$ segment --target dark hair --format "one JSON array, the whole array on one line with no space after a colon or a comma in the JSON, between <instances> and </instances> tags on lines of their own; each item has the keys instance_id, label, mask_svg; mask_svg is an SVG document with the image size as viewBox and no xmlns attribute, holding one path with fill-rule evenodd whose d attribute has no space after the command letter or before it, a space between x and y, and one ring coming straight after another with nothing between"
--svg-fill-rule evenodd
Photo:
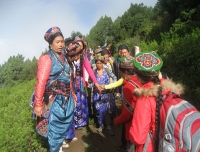
<instances>
[{"instance_id":1,"label":"dark hair","mask_svg":"<svg viewBox=\"0 0 200 152\"><path fill-rule=\"evenodd\" d=\"M50 46L50 44L52 44L54 39L59 36L62 36L64 38L62 34L63 33L58 33L60 32L56 33L50 36L49 40L48 41L49 45L49 49L51 49Z\"/></svg>"},{"instance_id":2,"label":"dark hair","mask_svg":"<svg viewBox=\"0 0 200 152\"><path fill-rule=\"evenodd\" d=\"M105 48L102 52L101 50L101 55L103 56L107 54L109 55L109 53Z\"/></svg>"},{"instance_id":3,"label":"dark hair","mask_svg":"<svg viewBox=\"0 0 200 152\"><path fill-rule=\"evenodd\" d=\"M119 46L120 48L120 50L127 49L129 53L129 50L127 46L128 45L123 44Z\"/></svg>"},{"instance_id":4,"label":"dark hair","mask_svg":"<svg viewBox=\"0 0 200 152\"><path fill-rule=\"evenodd\" d=\"M82 77L82 68L84 60L84 55L83 53L80 57L80 74Z\"/></svg>"},{"instance_id":5,"label":"dark hair","mask_svg":"<svg viewBox=\"0 0 200 152\"><path fill-rule=\"evenodd\" d=\"M98 61L99 61L103 63L105 62L101 60L95 60L95 65L97 62Z\"/></svg>"},{"instance_id":6,"label":"dark hair","mask_svg":"<svg viewBox=\"0 0 200 152\"><path fill-rule=\"evenodd\" d=\"M120 71L123 73L127 73L129 75L134 75L135 73L134 69L128 69L120 68L119 66Z\"/></svg>"},{"instance_id":7,"label":"dark hair","mask_svg":"<svg viewBox=\"0 0 200 152\"><path fill-rule=\"evenodd\" d=\"M156 129L155 142L154 146L155 145L154 151L157 152L158 152L159 146L159 139L160 123L160 108L162 104L163 101L162 88L161 86L158 86L158 90L156 98L156 108L155 123ZM145 76L140 74L136 72L139 78L142 79L143 82L146 83L151 81L152 82L155 84L159 85L160 83L160 78L159 80L158 76Z\"/></svg>"},{"instance_id":8,"label":"dark hair","mask_svg":"<svg viewBox=\"0 0 200 152\"><path fill-rule=\"evenodd\" d=\"M65 39L65 46L68 46L71 42L72 44L72 40L73 41L71 37L69 37Z\"/></svg>"},{"instance_id":9,"label":"dark hair","mask_svg":"<svg viewBox=\"0 0 200 152\"><path fill-rule=\"evenodd\" d=\"M118 46L118 51L121 50L121 46L122 45Z\"/></svg>"}]
</instances>

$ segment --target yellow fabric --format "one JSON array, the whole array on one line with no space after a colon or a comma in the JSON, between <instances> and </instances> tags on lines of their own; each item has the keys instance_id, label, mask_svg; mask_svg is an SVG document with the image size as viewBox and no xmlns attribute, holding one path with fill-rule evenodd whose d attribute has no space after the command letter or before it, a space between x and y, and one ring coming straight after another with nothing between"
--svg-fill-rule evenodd
<instances>
[{"instance_id":1,"label":"yellow fabric","mask_svg":"<svg viewBox=\"0 0 200 152\"><path fill-rule=\"evenodd\" d=\"M113 65L113 60L111 59L109 60L112 65Z\"/></svg>"},{"instance_id":2,"label":"yellow fabric","mask_svg":"<svg viewBox=\"0 0 200 152\"><path fill-rule=\"evenodd\" d=\"M107 89L112 89L122 85L124 80L125 79L121 78L116 82L112 83L108 85L105 85L104 88Z\"/></svg>"}]
</instances>

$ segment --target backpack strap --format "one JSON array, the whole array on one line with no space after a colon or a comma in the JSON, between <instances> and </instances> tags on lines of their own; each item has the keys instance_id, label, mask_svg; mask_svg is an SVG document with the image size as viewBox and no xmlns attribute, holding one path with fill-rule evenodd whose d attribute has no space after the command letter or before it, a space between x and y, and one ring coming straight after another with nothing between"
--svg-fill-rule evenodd
<instances>
[{"instance_id":1,"label":"backpack strap","mask_svg":"<svg viewBox=\"0 0 200 152\"><path fill-rule=\"evenodd\" d=\"M123 102L126 109L133 115L134 108L127 100L123 95ZM127 82L136 88L140 88L139 87L133 80L130 80Z\"/></svg>"},{"instance_id":2,"label":"backpack strap","mask_svg":"<svg viewBox=\"0 0 200 152\"><path fill-rule=\"evenodd\" d=\"M175 98L181 98L180 95L177 94L173 92L170 93L163 96L163 102L165 100L166 101L170 101Z\"/></svg>"}]
</instances>

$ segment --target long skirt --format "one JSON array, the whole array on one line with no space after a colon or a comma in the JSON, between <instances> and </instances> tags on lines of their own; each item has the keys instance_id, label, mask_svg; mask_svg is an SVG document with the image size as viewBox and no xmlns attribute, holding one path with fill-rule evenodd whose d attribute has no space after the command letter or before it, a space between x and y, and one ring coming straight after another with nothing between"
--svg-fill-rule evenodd
<instances>
[{"instance_id":1,"label":"long skirt","mask_svg":"<svg viewBox=\"0 0 200 152\"><path fill-rule=\"evenodd\" d=\"M72 122L74 115L74 102L72 97L65 97L61 95L57 95L53 96L50 96L48 105L45 105L42 115L42 117L38 117L38 122L36 127L36 131L41 135L48 138L49 148L50 148L50 152L58 152L62 143L66 136L66 133L69 127Z\"/></svg>"},{"instance_id":2,"label":"long skirt","mask_svg":"<svg viewBox=\"0 0 200 152\"><path fill-rule=\"evenodd\" d=\"M109 113L111 116L115 114L116 110L116 106L113 95L112 93L108 93L104 94L95 93L94 96L94 101L95 111L97 119L97 122L100 127L104 122L106 118L107 113Z\"/></svg>"}]
</instances>

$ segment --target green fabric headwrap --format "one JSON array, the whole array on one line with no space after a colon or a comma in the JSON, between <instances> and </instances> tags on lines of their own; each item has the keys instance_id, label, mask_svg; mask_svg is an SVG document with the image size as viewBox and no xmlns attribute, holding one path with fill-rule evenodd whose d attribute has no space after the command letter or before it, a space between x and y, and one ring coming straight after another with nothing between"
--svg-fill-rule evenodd
<instances>
[{"instance_id":1,"label":"green fabric headwrap","mask_svg":"<svg viewBox=\"0 0 200 152\"><path fill-rule=\"evenodd\" d=\"M102 61L104 62L105 57L104 59L104 56L98 55L97 55L95 57L96 62L97 60Z\"/></svg>"},{"instance_id":2,"label":"green fabric headwrap","mask_svg":"<svg viewBox=\"0 0 200 152\"><path fill-rule=\"evenodd\" d=\"M138 53L135 57L135 59L133 63L136 73L137 72L145 76L156 76L158 75L161 68L163 64L163 62L161 58L157 53L153 51L148 51L150 52L142 52Z\"/></svg>"},{"instance_id":3,"label":"green fabric headwrap","mask_svg":"<svg viewBox=\"0 0 200 152\"><path fill-rule=\"evenodd\" d=\"M127 69L134 69L133 64L134 57L133 57L129 55L128 55L124 58L119 58L120 65L119 66L120 68Z\"/></svg>"}]
</instances>

